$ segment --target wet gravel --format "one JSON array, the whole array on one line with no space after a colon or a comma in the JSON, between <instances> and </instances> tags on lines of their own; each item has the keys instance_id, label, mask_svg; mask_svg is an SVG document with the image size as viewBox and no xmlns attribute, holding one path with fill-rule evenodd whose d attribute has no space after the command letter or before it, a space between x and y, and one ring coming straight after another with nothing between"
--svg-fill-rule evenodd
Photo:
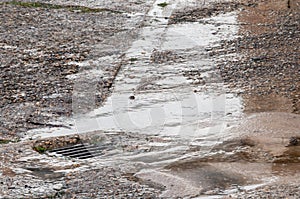
<instances>
[{"instance_id":1,"label":"wet gravel","mask_svg":"<svg viewBox=\"0 0 300 199\"><path fill-rule=\"evenodd\" d=\"M97 91L96 96L96 106L100 105L110 93L114 78L123 61L106 64L100 67L104 75L100 78L86 78L76 81L77 75L86 70L99 69L98 62L88 64L83 67L78 64L96 57L114 56L121 60L120 50L127 46L119 46L111 38L127 40L126 34L135 34L131 29L141 24L133 20L128 22L129 15L123 12L138 11L139 5L146 2L140 1L131 1L132 6L124 6L124 2L115 0L112 4L105 4L115 12L106 11L87 13L71 11L65 8L60 9L32 8L7 4L0 4L0 16L1 20L0 33L0 137L14 137L34 128L56 125L49 122L54 118L71 115L74 96L74 84L77 90L85 89L79 86L92 83ZM300 73L299 60L299 12L292 9L283 9L276 10L272 9L265 11L272 21L251 22L241 16L238 20L241 24L240 37L233 41L223 43L219 46L207 51L212 58L223 56L217 63L223 80L227 86L234 89L245 98L260 96L267 100L270 94L285 96L292 101L294 113L299 113L300 109L299 92ZM6 198L30 197L43 198L95 198L157 198L162 190L138 182L136 178L123 172L121 168L102 166L84 171L73 171L67 174L56 173L53 166L49 169L47 164L56 161L65 164L56 170L76 168L85 163L51 158L44 155L36 154L29 145L8 144L1 148L0 159L1 177L0 196ZM233 11L243 11L259 8L258 3L251 1L243 1L242 3L210 4L203 8L191 8L173 13L170 19L169 24L189 22L198 22L205 17ZM299 198L299 187L289 184L268 186L248 191L242 190L238 193L232 194L226 198ZM273 161L265 152L252 151L251 146L247 146L244 151L228 157L228 161L239 161L242 155L244 161L256 161L258 156L264 161ZM150 58L152 62L160 64L166 62L181 61L181 57L172 51L154 51ZM135 144L137 140L126 139L123 147L125 151L133 152L137 151L143 153L145 149L138 149ZM192 80L200 84L204 84L200 71L185 71L185 76L193 76ZM61 1L62 4L67 4L71 1ZM75 2L79 5L85 4L80 1ZM53 0L48 3L58 3ZM99 50L99 45L104 47ZM153 149L149 146L148 151Z\"/></svg>"},{"instance_id":2,"label":"wet gravel","mask_svg":"<svg viewBox=\"0 0 300 199\"><path fill-rule=\"evenodd\" d=\"M247 199L253 199L257 198L270 199L276 198L281 199L296 199L300 197L300 190L298 185L281 184L279 185L265 186L258 188L254 190L240 190L240 192L236 194L232 194L228 196L224 197L224 199L232 198Z\"/></svg>"},{"instance_id":3,"label":"wet gravel","mask_svg":"<svg viewBox=\"0 0 300 199\"><path fill-rule=\"evenodd\" d=\"M122 64L122 52L128 47L128 43L135 37L135 30L140 24L142 16L132 16L128 12L144 12L148 7L147 3L140 1L125 2L121 1L113 1L99 5L98 1L85 4L80 1L46 1L50 4L31 4L13 5L9 3L0 3L0 16L1 20L0 33L0 129L1 143L6 143L18 136L22 137L23 133L33 128L48 127L60 127L51 121L56 118L70 116L75 113L81 113L100 105L111 92L113 81ZM142 185L124 174L118 167L114 168L105 166L101 166L87 171L75 171L67 174L58 170L75 169L84 163L78 163L71 160L62 160L40 154L33 150L32 146L48 146L55 147L66 144L74 144L72 139L55 139L53 142L49 141L29 143L9 143L1 146L0 155L0 185L0 198L106 198L156 198L161 190L151 188L146 185ZM122 145L125 151L132 152L145 150L137 148L137 142L126 139ZM87 93L85 89L93 86L94 107L85 101ZM91 5L108 8L84 12L85 6ZM74 111L74 103L81 105ZM91 72L96 74L90 76Z\"/></svg>"},{"instance_id":4,"label":"wet gravel","mask_svg":"<svg viewBox=\"0 0 300 199\"><path fill-rule=\"evenodd\" d=\"M130 181L119 171L115 169L109 168L104 168L96 170L81 172L77 174L76 173L68 176L66 180L67 181L66 186L68 187L64 193L63 198L150 198L159 198L160 190L152 188L146 185L142 185L137 182ZM82 184L83 180L86 183Z\"/></svg>"},{"instance_id":5,"label":"wet gravel","mask_svg":"<svg viewBox=\"0 0 300 199\"><path fill-rule=\"evenodd\" d=\"M191 8L189 7L184 10L180 10L173 13L169 22L171 24L190 22L198 22L202 23L201 19L208 16L214 16L218 14L235 11L239 12L238 21L240 25L239 37L235 40L229 41L224 41L220 46L207 50L211 57L215 57L218 59L217 66L224 82L231 88L236 88L239 92L244 93L243 98L253 98L258 95L267 98L272 94L284 96L293 102L293 113L299 113L299 80L300 76L299 57L299 13L296 7L292 8L288 8L288 4L284 2L274 4L264 1L244 1L236 2L230 1L221 3L207 3L200 7ZM252 112L261 111L269 111L265 109L261 110L256 109ZM298 1L292 1L295 6ZM222 60L217 57L223 56ZM263 15L259 14L264 11Z\"/></svg>"},{"instance_id":6,"label":"wet gravel","mask_svg":"<svg viewBox=\"0 0 300 199\"><path fill-rule=\"evenodd\" d=\"M241 92L244 99L252 99L259 95L263 99L268 99L271 95L282 96L291 101L294 113L300 113L300 103L299 99L300 93L300 68L299 45L300 39L299 35L300 31L300 16L298 11L292 9L280 8L274 9L262 7L252 10L253 14L248 18L244 16L241 11L239 22L247 25L241 26L240 33L240 37L233 41L223 43L220 48L211 53L211 56L227 55L221 60L217 66L225 83L231 88L237 89ZM249 18L262 10L266 9L265 14L267 19L258 17L258 23L261 22L261 24L254 27ZM257 107L250 110L253 112L266 111L275 111L271 109Z\"/></svg>"},{"instance_id":7,"label":"wet gravel","mask_svg":"<svg viewBox=\"0 0 300 199\"><path fill-rule=\"evenodd\" d=\"M163 51L159 51L156 49L154 49L150 57L150 61L154 63L160 64L165 63L174 63L182 61L184 58L169 50Z\"/></svg>"},{"instance_id":8,"label":"wet gravel","mask_svg":"<svg viewBox=\"0 0 300 199\"><path fill-rule=\"evenodd\" d=\"M144 152L156 149L148 144L155 141L164 142L164 140L154 136L153 137L121 133L110 133L104 134L100 132L96 132L93 134L81 135L81 141L85 143L89 142L100 145L105 144L111 147L103 151L103 156L92 161L93 165L89 164L89 160L80 160L54 156L50 154L48 155L44 153L41 154L31 149L37 146L41 146L48 149L57 148L64 146L73 145L77 143L78 136L74 136L54 138L46 140L38 140L30 142L20 143L13 143L5 145L0 150L0 198L84 198L157 198L162 191L162 187L155 187L141 183L134 175L134 173L126 172L124 167L120 166L117 162L111 163L109 167L104 161L108 156L111 161L113 156L123 152L127 155L133 154L146 153Z\"/></svg>"},{"instance_id":9,"label":"wet gravel","mask_svg":"<svg viewBox=\"0 0 300 199\"><path fill-rule=\"evenodd\" d=\"M171 15L169 22L169 24L173 24L189 22L197 22L201 21L201 19L215 16L219 14L224 14L229 12L236 11L241 9L245 6L256 6L256 5L255 1L250 1L238 2L232 1L228 1L220 2L216 1L199 3L199 5L195 7L187 7L187 8L176 11Z\"/></svg>"},{"instance_id":10,"label":"wet gravel","mask_svg":"<svg viewBox=\"0 0 300 199\"><path fill-rule=\"evenodd\" d=\"M127 14L117 12L109 9L95 10L88 12L74 12L78 9L86 9L81 7L76 8L64 7L57 9L42 6L34 7L34 4L14 5L6 3L0 5L0 16L1 20L0 33L0 112L0 136L8 137L20 136L29 129L52 126L49 122L54 118L72 115L72 101L74 97L74 87L86 83L95 87L95 106L100 105L109 93L116 72L120 66L117 62L100 66L96 63L79 66L83 61L112 55L119 56L121 46L116 45L114 49L107 50L105 46L113 45L115 41L111 37L120 34L131 34L136 24L128 21ZM83 78L76 80L77 74L89 70L101 70L104 76L95 78Z\"/></svg>"}]
</instances>

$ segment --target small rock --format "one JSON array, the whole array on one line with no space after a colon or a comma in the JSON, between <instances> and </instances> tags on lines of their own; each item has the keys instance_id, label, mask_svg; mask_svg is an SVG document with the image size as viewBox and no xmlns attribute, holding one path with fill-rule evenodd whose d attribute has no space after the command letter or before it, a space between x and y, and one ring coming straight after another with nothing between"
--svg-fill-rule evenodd
<instances>
[{"instance_id":1,"label":"small rock","mask_svg":"<svg viewBox=\"0 0 300 199\"><path fill-rule=\"evenodd\" d=\"M61 184L57 184L53 186L53 189L57 191L61 190L63 187L63 185Z\"/></svg>"},{"instance_id":2,"label":"small rock","mask_svg":"<svg viewBox=\"0 0 300 199\"><path fill-rule=\"evenodd\" d=\"M135 98L135 96L130 96L129 99L134 100Z\"/></svg>"}]
</instances>

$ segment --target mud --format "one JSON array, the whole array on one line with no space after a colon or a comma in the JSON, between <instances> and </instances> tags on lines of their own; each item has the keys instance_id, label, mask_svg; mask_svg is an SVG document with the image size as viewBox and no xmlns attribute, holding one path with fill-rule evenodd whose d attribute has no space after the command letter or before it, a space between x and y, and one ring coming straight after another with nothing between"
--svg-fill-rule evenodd
<instances>
[{"instance_id":1,"label":"mud","mask_svg":"<svg viewBox=\"0 0 300 199\"><path fill-rule=\"evenodd\" d=\"M233 52L239 53L240 57L236 57L237 61L229 61L219 66L224 81L228 83L230 87L241 88L244 90L245 108L251 112L283 111L288 112L298 113L299 105L299 87L298 83L299 73L299 49L297 43L299 43L299 11L292 9L288 9L285 1L273 1L271 2L260 2L257 6L248 8L239 14L238 21L243 24L239 30L242 37L235 41L225 44L228 48L232 48Z\"/></svg>"}]
</instances>

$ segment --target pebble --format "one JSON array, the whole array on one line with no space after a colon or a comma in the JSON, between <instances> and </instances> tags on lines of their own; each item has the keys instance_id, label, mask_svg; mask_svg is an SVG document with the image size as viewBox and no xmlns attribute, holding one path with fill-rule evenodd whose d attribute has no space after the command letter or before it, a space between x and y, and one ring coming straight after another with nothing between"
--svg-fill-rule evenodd
<instances>
[{"instance_id":1,"label":"pebble","mask_svg":"<svg viewBox=\"0 0 300 199\"><path fill-rule=\"evenodd\" d=\"M135 96L130 96L129 99L134 100L135 98Z\"/></svg>"},{"instance_id":2,"label":"pebble","mask_svg":"<svg viewBox=\"0 0 300 199\"><path fill-rule=\"evenodd\" d=\"M55 184L53 187L54 190L58 191L62 189L63 188L63 184Z\"/></svg>"}]
</instances>

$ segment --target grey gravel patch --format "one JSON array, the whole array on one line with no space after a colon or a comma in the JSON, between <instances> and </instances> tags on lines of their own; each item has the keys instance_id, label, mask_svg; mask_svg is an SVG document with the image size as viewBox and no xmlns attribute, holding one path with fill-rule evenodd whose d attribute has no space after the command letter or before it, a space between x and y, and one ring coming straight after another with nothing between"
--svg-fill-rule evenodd
<instances>
[{"instance_id":1,"label":"grey gravel patch","mask_svg":"<svg viewBox=\"0 0 300 199\"><path fill-rule=\"evenodd\" d=\"M0 103L1 126L0 131L1 136L21 136L30 129L47 127L54 118L72 116L74 87L86 82L95 88L94 104L91 108L101 105L108 95L115 75L119 67L119 57L121 53L136 34L134 30L140 24L142 17L129 18L127 14L110 12L85 12L78 13L72 12L67 9L56 9L38 8L4 4L0 8L0 17L4 19L0 27L0 56L1 60ZM82 78L79 74L89 70L95 70L102 71L102 77L95 78L91 77ZM107 56L112 56L112 61L108 62L88 63L89 59L95 60ZM81 62L87 62L86 66L80 66ZM83 108L79 111L89 111ZM79 101L84 105L85 101Z\"/></svg>"},{"instance_id":2,"label":"grey gravel patch","mask_svg":"<svg viewBox=\"0 0 300 199\"><path fill-rule=\"evenodd\" d=\"M201 19L210 17L215 16L219 14L223 14L229 12L235 11L241 8L245 4L238 2L234 2L230 1L226 2L222 1L224 2L212 2L204 3L201 5L194 7L189 7L179 10L175 11L171 16L169 22L169 24L174 24L190 22L199 22ZM253 6L255 5L254 3Z\"/></svg>"},{"instance_id":3,"label":"grey gravel patch","mask_svg":"<svg viewBox=\"0 0 300 199\"><path fill-rule=\"evenodd\" d=\"M129 181L121 172L115 169L105 167L100 169L89 171L84 172L77 174L69 175L67 181L69 182L65 185L68 187L64 195L65 198L75 197L78 198L159 198L160 190L152 188L147 185L142 185L138 183L133 181Z\"/></svg>"},{"instance_id":4,"label":"grey gravel patch","mask_svg":"<svg viewBox=\"0 0 300 199\"><path fill-rule=\"evenodd\" d=\"M176 54L176 53L169 50L163 51L159 51L156 49L154 49L150 57L150 61L154 63L160 64L170 62L178 62L183 61L183 57L180 56Z\"/></svg>"},{"instance_id":5,"label":"grey gravel patch","mask_svg":"<svg viewBox=\"0 0 300 199\"><path fill-rule=\"evenodd\" d=\"M290 185L282 184L284 185L279 185L265 186L252 190L240 190L240 192L235 194L231 194L227 197L223 197L226 198L238 198L242 199L257 198L261 199L264 198L269 198L288 199L296 199L300 197L300 190L298 185Z\"/></svg>"}]
</instances>

